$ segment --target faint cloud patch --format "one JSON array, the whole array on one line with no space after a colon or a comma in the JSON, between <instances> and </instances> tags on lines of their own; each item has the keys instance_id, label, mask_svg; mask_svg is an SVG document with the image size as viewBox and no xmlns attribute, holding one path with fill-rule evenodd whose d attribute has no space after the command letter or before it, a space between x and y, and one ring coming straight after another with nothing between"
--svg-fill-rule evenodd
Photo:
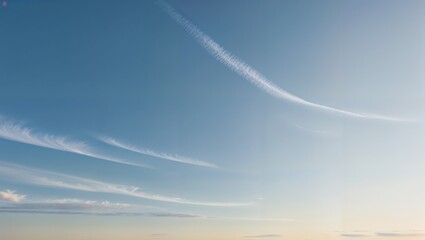
<instances>
[{"instance_id":1,"label":"faint cloud patch","mask_svg":"<svg viewBox=\"0 0 425 240\"><path fill-rule=\"evenodd\" d=\"M262 234L260 235L255 235L243 236L246 238L277 238L283 236L279 234Z\"/></svg>"},{"instance_id":2,"label":"faint cloud patch","mask_svg":"<svg viewBox=\"0 0 425 240\"><path fill-rule=\"evenodd\" d=\"M345 237L358 238L371 236L367 234L357 233L343 233L341 234L340 235L340 236Z\"/></svg>"},{"instance_id":3,"label":"faint cloud patch","mask_svg":"<svg viewBox=\"0 0 425 240\"><path fill-rule=\"evenodd\" d=\"M21 195L14 193L16 192L8 189L7 189L3 191L0 191L0 200L10 202L18 202L22 201L25 197L25 195Z\"/></svg>"},{"instance_id":4,"label":"faint cloud patch","mask_svg":"<svg viewBox=\"0 0 425 240\"><path fill-rule=\"evenodd\" d=\"M396 231L392 232L377 232L376 234L377 236L386 237L421 237L425 236L425 231Z\"/></svg>"}]
</instances>

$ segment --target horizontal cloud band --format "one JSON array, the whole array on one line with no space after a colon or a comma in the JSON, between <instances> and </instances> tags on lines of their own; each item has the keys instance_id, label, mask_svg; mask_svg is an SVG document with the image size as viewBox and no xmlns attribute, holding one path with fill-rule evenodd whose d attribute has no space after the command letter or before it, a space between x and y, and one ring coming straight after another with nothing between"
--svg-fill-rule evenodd
<instances>
[{"instance_id":1,"label":"horizontal cloud band","mask_svg":"<svg viewBox=\"0 0 425 240\"><path fill-rule=\"evenodd\" d=\"M76 199L59 199L57 200L47 200L40 202L31 202L8 204L0 204L0 212L5 213L39 214L52 214L75 215L87 215L110 216L140 216L161 217L184 218L191 218L202 217L197 215L179 213L169 212L154 212L140 211L140 207L128 204L114 203L107 202L87 201Z\"/></svg>"},{"instance_id":2,"label":"horizontal cloud band","mask_svg":"<svg viewBox=\"0 0 425 240\"><path fill-rule=\"evenodd\" d=\"M0 176L7 176L9 179L30 184L58 188L69 189L92 192L110 193L123 195L150 200L166 202L182 204L207 206L222 207L234 207L251 205L252 203L219 202L209 202L197 201L179 198L148 193L140 191L137 187L112 184L85 178L78 177L29 168L17 165L0 162Z\"/></svg>"}]
</instances>

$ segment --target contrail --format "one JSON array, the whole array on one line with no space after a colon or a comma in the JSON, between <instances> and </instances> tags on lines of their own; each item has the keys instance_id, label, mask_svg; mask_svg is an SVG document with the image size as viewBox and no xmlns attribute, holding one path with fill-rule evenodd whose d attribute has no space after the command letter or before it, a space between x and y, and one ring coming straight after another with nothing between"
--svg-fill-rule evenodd
<instances>
[{"instance_id":1,"label":"contrail","mask_svg":"<svg viewBox=\"0 0 425 240\"><path fill-rule=\"evenodd\" d=\"M190 158L174 154L170 154L158 152L148 149L140 147L133 146L119 141L115 139L108 137L99 137L98 139L107 144L134 152L166 160L173 161L186 164L194 165L204 167L213 168L217 168L217 166L211 163L206 162L195 159Z\"/></svg>"},{"instance_id":2,"label":"contrail","mask_svg":"<svg viewBox=\"0 0 425 240\"><path fill-rule=\"evenodd\" d=\"M198 201L169 196L154 194L140 191L138 187L113 184L99 181L91 179L74 176L30 168L13 164L2 162L0 162L0 176L5 176L9 180L30 184L54 188L67 189L90 192L118 194L138 198L171 203L191 205L218 207L236 207L252 205L254 203L222 202L210 202Z\"/></svg>"},{"instance_id":3,"label":"contrail","mask_svg":"<svg viewBox=\"0 0 425 240\"><path fill-rule=\"evenodd\" d=\"M281 88L269 80L259 72L250 66L233 54L226 50L189 20L183 16L167 3L162 0L156 0L159 6L177 23L191 36L200 43L205 50L217 60L253 84L267 93L277 98L320 110L339 114L351 117L391 121L406 121L405 119L365 113L357 113L339 109L311 102L290 93Z\"/></svg>"},{"instance_id":4,"label":"contrail","mask_svg":"<svg viewBox=\"0 0 425 240\"><path fill-rule=\"evenodd\" d=\"M121 159L96 152L91 148L84 142L78 141L72 141L65 137L57 136L50 134L36 132L32 129L24 126L18 123L13 122L5 119L0 116L0 138L8 140L27 144L56 150L78 154L102 160L105 160L118 163L130 165L134 166L151 168L143 164L136 163Z\"/></svg>"}]
</instances>

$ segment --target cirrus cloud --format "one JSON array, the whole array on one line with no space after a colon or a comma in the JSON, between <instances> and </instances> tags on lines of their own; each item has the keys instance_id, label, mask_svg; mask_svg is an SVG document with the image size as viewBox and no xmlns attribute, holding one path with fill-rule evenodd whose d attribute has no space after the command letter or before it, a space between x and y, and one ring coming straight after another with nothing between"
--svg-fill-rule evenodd
<instances>
[{"instance_id":1,"label":"cirrus cloud","mask_svg":"<svg viewBox=\"0 0 425 240\"><path fill-rule=\"evenodd\" d=\"M108 161L141 167L149 167L138 162L130 161L101 153L91 147L85 142L72 140L66 137L35 131L35 130L25 126L23 124L8 120L0 116L0 138L7 140L36 146L46 148L67 152L69 152L85 156Z\"/></svg>"},{"instance_id":2,"label":"cirrus cloud","mask_svg":"<svg viewBox=\"0 0 425 240\"><path fill-rule=\"evenodd\" d=\"M254 203L231 202L199 201L164 195L154 194L140 191L138 187L114 184L104 182L91 179L74 176L30 168L8 163L0 162L0 176L6 176L8 179L29 184L56 188L76 190L89 192L108 193L123 195L138 198L157 201L181 204L220 207L237 207L251 205Z\"/></svg>"},{"instance_id":3,"label":"cirrus cloud","mask_svg":"<svg viewBox=\"0 0 425 240\"><path fill-rule=\"evenodd\" d=\"M197 218L202 216L197 215L164 211L160 212L144 211L141 210L147 207L136 205L117 203L113 203L106 201L98 202L98 201L74 199L55 199L51 200L47 200L41 201L20 203L0 204L0 213L5 213L38 214L50 214L73 215L86 215L109 216L146 216L153 217L176 218Z\"/></svg>"},{"instance_id":4,"label":"cirrus cloud","mask_svg":"<svg viewBox=\"0 0 425 240\"><path fill-rule=\"evenodd\" d=\"M211 163L195 159L182 156L175 154L171 154L159 152L149 149L141 147L138 147L125 143L122 142L110 137L99 137L98 139L103 142L109 145L113 146L127 150L141 154L166 160L192 165L211 168L217 168L217 166Z\"/></svg>"}]
</instances>

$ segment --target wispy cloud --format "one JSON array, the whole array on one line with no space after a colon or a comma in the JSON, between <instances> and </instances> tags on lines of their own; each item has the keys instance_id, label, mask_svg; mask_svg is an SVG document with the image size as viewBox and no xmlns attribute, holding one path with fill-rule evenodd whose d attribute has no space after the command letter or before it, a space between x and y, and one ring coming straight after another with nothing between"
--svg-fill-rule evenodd
<instances>
[{"instance_id":1,"label":"wispy cloud","mask_svg":"<svg viewBox=\"0 0 425 240\"><path fill-rule=\"evenodd\" d=\"M108 210L131 209L136 207L129 204L116 203L112 203L108 201L103 201L101 202L88 200L74 199L49 199L44 201L34 202L24 202L12 204L5 205L1 205L0 208L2 210L85 210L89 211L93 210L97 211L102 210Z\"/></svg>"},{"instance_id":2,"label":"wispy cloud","mask_svg":"<svg viewBox=\"0 0 425 240\"><path fill-rule=\"evenodd\" d=\"M425 236L425 232L409 231L395 231L393 232L377 232L376 234L377 236L386 237L421 237Z\"/></svg>"},{"instance_id":3,"label":"wispy cloud","mask_svg":"<svg viewBox=\"0 0 425 240\"><path fill-rule=\"evenodd\" d=\"M25 195L20 195L15 193L15 191L9 190L7 189L3 191L0 191L0 200L2 201L15 202L19 202L25 198Z\"/></svg>"},{"instance_id":4,"label":"wispy cloud","mask_svg":"<svg viewBox=\"0 0 425 240\"><path fill-rule=\"evenodd\" d=\"M247 217L210 217L210 219L230 220L243 221L250 221L257 222L255 221L262 222L272 222L276 221L281 222L295 222L295 219L289 218L269 218Z\"/></svg>"},{"instance_id":5,"label":"wispy cloud","mask_svg":"<svg viewBox=\"0 0 425 240\"><path fill-rule=\"evenodd\" d=\"M355 238L366 237L370 236L369 234L361 233L341 233L340 236L345 237Z\"/></svg>"},{"instance_id":6,"label":"wispy cloud","mask_svg":"<svg viewBox=\"0 0 425 240\"><path fill-rule=\"evenodd\" d=\"M247 238L277 238L283 236L279 234L262 234L260 235L256 235L246 236L243 237Z\"/></svg>"},{"instance_id":7,"label":"wispy cloud","mask_svg":"<svg viewBox=\"0 0 425 240\"><path fill-rule=\"evenodd\" d=\"M177 23L192 37L200 43L205 50L217 60L262 90L271 95L280 99L316 109L351 117L382 120L393 121L405 121L404 119L364 113L357 113L339 109L311 102L292 94L276 85L252 67L225 49L190 21L184 17L166 2L162 0L157 0L158 5Z\"/></svg>"},{"instance_id":8,"label":"wispy cloud","mask_svg":"<svg viewBox=\"0 0 425 240\"><path fill-rule=\"evenodd\" d=\"M107 201L100 202L96 201L91 201L76 199L55 199L53 200L48 200L36 202L17 203L4 205L0 205L0 212L7 213L39 214L52 214L75 215L88 215L111 216L147 216L154 217L177 218L197 218L202 217L198 215L168 212L155 212L141 211L142 207L130 204L116 203L111 203Z\"/></svg>"},{"instance_id":9,"label":"wispy cloud","mask_svg":"<svg viewBox=\"0 0 425 240\"><path fill-rule=\"evenodd\" d=\"M163 212L149 212L147 213L149 216L158 217L164 217L181 218L199 218L203 216L198 215L187 214L181 213Z\"/></svg>"},{"instance_id":10,"label":"wispy cloud","mask_svg":"<svg viewBox=\"0 0 425 240\"><path fill-rule=\"evenodd\" d=\"M111 193L158 201L181 204L196 205L222 207L234 207L251 205L253 203L223 202L211 202L197 201L175 197L153 194L140 191L138 187L112 184L95 180L73 176L51 172L29 168L17 165L0 162L0 176L7 176L9 180L13 180L30 184L57 188L68 189L92 192Z\"/></svg>"},{"instance_id":11,"label":"wispy cloud","mask_svg":"<svg viewBox=\"0 0 425 240\"><path fill-rule=\"evenodd\" d=\"M163 233L152 233L154 234L150 234L150 236L157 237L162 237L167 235Z\"/></svg>"},{"instance_id":12,"label":"wispy cloud","mask_svg":"<svg viewBox=\"0 0 425 240\"><path fill-rule=\"evenodd\" d=\"M30 128L26 127L19 123L14 122L6 119L0 116L0 138L8 140L51 149L78 154L102 160L141 167L147 167L146 165L125 160L99 153L89 146L85 142L79 141L74 141L62 136L57 136L50 134L37 132Z\"/></svg>"},{"instance_id":13,"label":"wispy cloud","mask_svg":"<svg viewBox=\"0 0 425 240\"><path fill-rule=\"evenodd\" d=\"M425 236L425 231L421 230L408 230L404 231L382 231L378 232L368 231L362 231L344 232L336 231L339 235L339 236L351 238L358 238L375 236L386 237L404 237L402 238L409 237L418 237Z\"/></svg>"},{"instance_id":14,"label":"wispy cloud","mask_svg":"<svg viewBox=\"0 0 425 240\"><path fill-rule=\"evenodd\" d=\"M175 154L171 154L154 151L146 148L140 147L138 147L125 143L122 142L110 137L99 137L98 139L107 144L120 148L145 155L163 159L166 160L171 161L198 166L212 168L217 168L217 166L211 163L206 162L195 159L182 156Z\"/></svg>"}]
</instances>

